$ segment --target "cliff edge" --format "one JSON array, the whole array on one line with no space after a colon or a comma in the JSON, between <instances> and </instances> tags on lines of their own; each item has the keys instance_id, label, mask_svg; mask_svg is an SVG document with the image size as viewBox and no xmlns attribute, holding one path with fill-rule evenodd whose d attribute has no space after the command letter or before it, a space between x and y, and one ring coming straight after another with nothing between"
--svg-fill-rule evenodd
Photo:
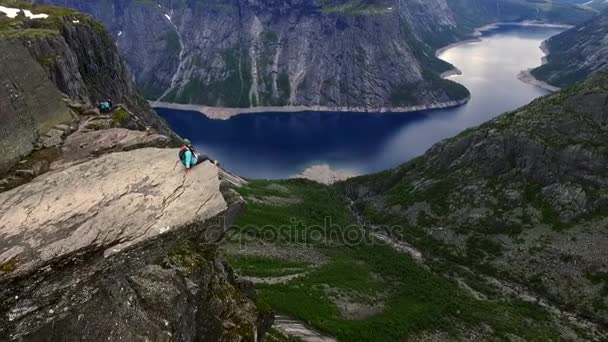
<instances>
[{"instance_id":1,"label":"cliff edge","mask_svg":"<svg viewBox=\"0 0 608 342\"><path fill-rule=\"evenodd\" d=\"M0 335L10 340L34 341L70 337L90 341L149 339L154 340L253 340L258 333L258 313L252 301L240 293L239 286L247 286L236 281L228 265L217 255L216 247L243 202L236 196L224 196L220 190L219 169L210 163L203 164L186 175L175 157L177 150L146 148L127 152L114 153L41 176L29 183L0 195L0 269L0 313L3 317L0 324Z\"/></svg>"}]
</instances>

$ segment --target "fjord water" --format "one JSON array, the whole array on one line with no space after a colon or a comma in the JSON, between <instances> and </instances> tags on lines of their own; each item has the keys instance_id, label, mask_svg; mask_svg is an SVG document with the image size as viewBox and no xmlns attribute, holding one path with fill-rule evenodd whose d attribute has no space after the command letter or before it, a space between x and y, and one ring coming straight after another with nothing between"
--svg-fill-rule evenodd
<instances>
[{"instance_id":1,"label":"fjord water","mask_svg":"<svg viewBox=\"0 0 608 342\"><path fill-rule=\"evenodd\" d=\"M285 178L298 174L313 165L327 165L335 170L345 170L350 173L361 174L383 170L395 166L421 154L435 143L468 128L484 122L502 113L519 107L540 96L547 94L545 90L518 80L516 76L520 71L540 65L543 54L539 47L543 40L560 32L557 28L504 25L484 34L481 41L462 44L444 51L439 57L457 66L463 73L450 79L465 85L470 91L472 96L470 103L457 108L409 113L336 113L320 112L248 114L238 115L228 120L212 120L197 112L156 108L160 115L166 119L175 131L193 141L199 150L222 162L226 168L242 176L253 178Z\"/></svg>"}]
</instances>

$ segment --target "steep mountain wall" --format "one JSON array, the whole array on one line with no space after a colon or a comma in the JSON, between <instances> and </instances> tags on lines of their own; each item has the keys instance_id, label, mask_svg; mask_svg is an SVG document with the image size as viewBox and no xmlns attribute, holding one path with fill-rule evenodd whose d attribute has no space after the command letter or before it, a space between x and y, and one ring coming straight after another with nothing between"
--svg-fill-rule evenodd
<instances>
[{"instance_id":1,"label":"steep mountain wall","mask_svg":"<svg viewBox=\"0 0 608 342\"><path fill-rule=\"evenodd\" d=\"M437 76L452 67L434 56L435 49L466 37L475 27L498 21L534 20L565 23L577 23L591 16L593 12L571 4L512 0L479 1L443 0L422 1L386 0L375 1L331 0L276 0L146 1L127 0L123 1L39 0L43 2L76 8L91 14L109 27L136 78L136 82L148 99L210 106L237 107L298 105L366 109L431 105L467 98L468 92L462 87Z\"/></svg>"},{"instance_id":2,"label":"steep mountain wall","mask_svg":"<svg viewBox=\"0 0 608 342\"><path fill-rule=\"evenodd\" d=\"M77 8L90 13L104 22L115 35L120 48L136 77L137 82L148 98L166 101L233 107L244 107L260 105L319 105L333 107L378 108L430 104L465 98L469 94L461 86L440 79L437 74L451 67L436 59L433 52L437 44L422 43L420 39L433 34L445 41L453 41L457 35L454 21L444 0L422 1L384 1L355 3L344 1L314 1L310 0L276 1L161 1L87 2L76 0L58 1L52 0L48 2Z\"/></svg>"},{"instance_id":3,"label":"steep mountain wall","mask_svg":"<svg viewBox=\"0 0 608 342\"><path fill-rule=\"evenodd\" d=\"M73 121L72 115L62 100L61 94L50 80L42 66L30 55L26 47L17 42L0 39L0 92L0 149L2 153L0 157L0 173L5 172L23 156L29 154L34 148L39 135L44 133L56 125Z\"/></svg>"},{"instance_id":4,"label":"steep mountain wall","mask_svg":"<svg viewBox=\"0 0 608 342\"><path fill-rule=\"evenodd\" d=\"M548 52L547 63L533 70L532 73L535 77L555 86L562 87L574 84L608 67L608 10L588 21L572 29L550 38L543 44Z\"/></svg>"}]
</instances>

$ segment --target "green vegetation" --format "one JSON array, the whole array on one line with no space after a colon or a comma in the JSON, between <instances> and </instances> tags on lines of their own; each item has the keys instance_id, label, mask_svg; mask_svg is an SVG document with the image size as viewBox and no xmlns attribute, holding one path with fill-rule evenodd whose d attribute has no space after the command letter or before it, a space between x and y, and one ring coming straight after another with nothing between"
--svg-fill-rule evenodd
<instances>
[{"instance_id":1,"label":"green vegetation","mask_svg":"<svg viewBox=\"0 0 608 342\"><path fill-rule=\"evenodd\" d=\"M0 266L0 273L10 273L14 272L17 268L16 264L13 262L7 262L5 263L1 263Z\"/></svg>"},{"instance_id":2,"label":"green vegetation","mask_svg":"<svg viewBox=\"0 0 608 342\"><path fill-rule=\"evenodd\" d=\"M317 0L317 3L320 7L322 12L330 14L335 13L352 16L380 15L385 14L390 12L395 4L394 2L385 0L380 1L362 0Z\"/></svg>"},{"instance_id":3,"label":"green vegetation","mask_svg":"<svg viewBox=\"0 0 608 342\"><path fill-rule=\"evenodd\" d=\"M266 337L266 341L271 342L303 342L300 338L288 336L274 329L271 329L269 333L268 333Z\"/></svg>"},{"instance_id":4,"label":"green vegetation","mask_svg":"<svg viewBox=\"0 0 608 342\"><path fill-rule=\"evenodd\" d=\"M163 39L165 43L165 48L168 53L179 54L181 47L181 42L180 44L178 33L172 30L166 32L164 37Z\"/></svg>"},{"instance_id":5,"label":"green vegetation","mask_svg":"<svg viewBox=\"0 0 608 342\"><path fill-rule=\"evenodd\" d=\"M118 108L114 110L113 117L113 121L114 125L119 126L123 126L127 121L129 117L129 113L126 109L122 107L118 107Z\"/></svg>"},{"instance_id":6,"label":"green vegetation","mask_svg":"<svg viewBox=\"0 0 608 342\"><path fill-rule=\"evenodd\" d=\"M340 187L329 187L303 180L262 181L257 180L238 190L248 200L247 211L239 218L229 239L229 243L240 243L242 248L259 244L274 244L287 251L297 248L306 248L307 254L321 254L326 261L309 270L306 274L285 284L257 286L259 304L310 323L316 328L345 341L402 340L415 337L425 331L442 331L455 335L460 329L473 330L485 323L493 329L494 338L505 338L511 333L529 340L549 341L557 338L546 313L537 306L516 301L486 301L476 300L462 290L452 281L421 265L411 258L371 238L352 216L346 199L337 191ZM294 254L293 261L285 263L290 254L278 259L271 255L260 258L243 257L237 254L230 256L239 270L249 269L255 275L275 276L278 270L301 263ZM344 301L363 308L381 305L378 310L364 313L357 319L353 319L340 309L339 303ZM488 254L500 253L499 247L482 239L472 239L470 244L478 245ZM270 196L301 199L288 205L279 205L259 200ZM391 221L381 222L400 224L404 232L411 228L401 220ZM324 237L320 238L310 231L316 231ZM328 217L333 224L328 225Z\"/></svg>"},{"instance_id":7,"label":"green vegetation","mask_svg":"<svg viewBox=\"0 0 608 342\"><path fill-rule=\"evenodd\" d=\"M280 259L266 257L243 255L230 257L230 262L233 268L234 267L238 274L246 276L268 277L277 276L281 276L305 272L311 264L302 262L296 262Z\"/></svg>"},{"instance_id":8,"label":"green vegetation","mask_svg":"<svg viewBox=\"0 0 608 342\"><path fill-rule=\"evenodd\" d=\"M423 74L424 80L416 84L404 84L393 90L390 100L393 105L398 106L405 106L418 105L421 101L417 99L417 94L421 94L425 93L430 89L443 89L448 97L452 100L461 100L470 96L470 93L467 88L460 84L446 79L443 79L433 71L425 71Z\"/></svg>"},{"instance_id":9,"label":"green vegetation","mask_svg":"<svg viewBox=\"0 0 608 342\"><path fill-rule=\"evenodd\" d=\"M559 214L548 201L544 197L541 192L541 186L538 184L528 184L525 188L524 195L525 201L540 210L542 214L542 221L547 224L551 225L555 229L560 229L564 228L564 224L559 218Z\"/></svg>"},{"instance_id":10,"label":"green vegetation","mask_svg":"<svg viewBox=\"0 0 608 342\"><path fill-rule=\"evenodd\" d=\"M215 253L215 247L209 246L198 245L193 242L186 242L181 246L169 252L168 255L169 260L191 272L203 265L209 260L213 260Z\"/></svg>"},{"instance_id":11,"label":"green vegetation","mask_svg":"<svg viewBox=\"0 0 608 342\"><path fill-rule=\"evenodd\" d=\"M13 8L26 9L31 11L35 14L42 13L46 14L50 17L43 19L28 19L21 11L16 18L5 17L4 15L0 16L0 37L21 39L26 38L30 39L37 38L46 38L55 36L59 34L60 28L64 25L67 16L71 20L79 20L81 25L90 24L93 29L99 32L107 34L106 30L100 23L88 16L71 9L22 1L0 0L0 5Z\"/></svg>"},{"instance_id":12,"label":"green vegetation","mask_svg":"<svg viewBox=\"0 0 608 342\"><path fill-rule=\"evenodd\" d=\"M604 297L608 297L608 272L587 272L586 277L590 280L592 284L596 285L603 284L602 291L601 289L600 295Z\"/></svg>"}]
</instances>

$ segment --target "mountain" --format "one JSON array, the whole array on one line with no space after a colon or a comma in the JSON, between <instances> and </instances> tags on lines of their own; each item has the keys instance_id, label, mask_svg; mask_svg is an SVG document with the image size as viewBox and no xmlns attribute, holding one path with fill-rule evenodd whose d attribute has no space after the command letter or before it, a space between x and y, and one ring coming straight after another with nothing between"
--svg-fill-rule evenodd
<instances>
[{"instance_id":1,"label":"mountain","mask_svg":"<svg viewBox=\"0 0 608 342\"><path fill-rule=\"evenodd\" d=\"M608 194L605 190L608 183L608 73L600 72L596 77L550 96L541 98L522 108L506 114L436 145L422 156L396 169L348 181L342 185L368 220L380 224L401 226L396 235L429 254L484 273L513 281L533 290L566 309L605 325L608 311L607 288L608 253L605 248L608 206Z\"/></svg>"},{"instance_id":2,"label":"mountain","mask_svg":"<svg viewBox=\"0 0 608 342\"><path fill-rule=\"evenodd\" d=\"M532 74L537 78L559 87L570 85L585 79L590 75L594 74L608 66L608 9L592 19L574 28L552 37L543 43L544 47L549 53L545 64L533 70Z\"/></svg>"},{"instance_id":3,"label":"mountain","mask_svg":"<svg viewBox=\"0 0 608 342\"><path fill-rule=\"evenodd\" d=\"M608 73L604 72L589 81L536 100L528 105L437 144L420 157L386 172L353 178L330 186L301 179L281 180L256 180L236 189L247 202L246 210L237 220L223 248L238 274L256 283L259 301L291 319L277 320L276 333L290 329L281 322L300 322L301 332L344 341L411 340L451 341L456 340L485 341L503 339L522 341L547 340L602 341L608 339L608 249L608 191Z\"/></svg>"},{"instance_id":4,"label":"mountain","mask_svg":"<svg viewBox=\"0 0 608 342\"><path fill-rule=\"evenodd\" d=\"M14 18L0 17L0 47L3 53L0 57L0 98L4 99L0 104L0 123L3 128L0 138L0 145L4 152L0 158L0 172L6 172L22 157L33 151L40 137L45 136L56 125L69 123L74 120L75 110L91 109L97 101L110 99L115 103L124 103L130 114L121 119L122 126L137 129L153 128L163 134L172 135L171 131L166 124L152 109L137 91L109 33L99 24L87 16L63 8L45 7L50 17L46 19L28 19L22 14ZM3 0L0 4L10 7L16 2ZM31 8L32 4L18 4L23 8Z\"/></svg>"},{"instance_id":5,"label":"mountain","mask_svg":"<svg viewBox=\"0 0 608 342\"><path fill-rule=\"evenodd\" d=\"M604 0L593 0L591 1L585 1L585 5L589 7L598 11L603 11L607 9L608 9L608 2L607 2Z\"/></svg>"},{"instance_id":6,"label":"mountain","mask_svg":"<svg viewBox=\"0 0 608 342\"><path fill-rule=\"evenodd\" d=\"M87 15L63 8L0 0L0 118L2 155L0 177L0 341L170 341L199 341L203 340L246 341L262 340L273 321L273 314L256 306L254 288L250 282L238 279L218 248L228 227L242 210L244 202L229 186L237 187L247 182L206 162L187 174L179 165L177 148L167 148L181 142L137 92L110 36L103 26ZM111 111L101 113L93 104L108 97L115 103Z\"/></svg>"},{"instance_id":7,"label":"mountain","mask_svg":"<svg viewBox=\"0 0 608 342\"><path fill-rule=\"evenodd\" d=\"M301 105L328 107L338 109L373 109L462 103L470 95L462 86L440 78L440 74L451 69L450 65L434 57L436 49L467 37L475 27L498 21L536 20L573 23L589 17L592 12L572 5L513 0L483 1L473 6L457 0L406 1L396 0L305 0L275 1L271 0L153 1L115 1L43 0L48 3L76 8L93 15L109 27L136 78L136 82L148 99L213 106L236 107Z\"/></svg>"},{"instance_id":8,"label":"mountain","mask_svg":"<svg viewBox=\"0 0 608 342\"><path fill-rule=\"evenodd\" d=\"M449 6L452 10L459 25L464 28L473 29L490 23L503 22L511 22L536 21L554 23L568 24L572 25L580 23L590 18L592 11L575 3L569 3L565 1L556 1L544 0L536 1L514 0L447 0Z\"/></svg>"}]
</instances>

